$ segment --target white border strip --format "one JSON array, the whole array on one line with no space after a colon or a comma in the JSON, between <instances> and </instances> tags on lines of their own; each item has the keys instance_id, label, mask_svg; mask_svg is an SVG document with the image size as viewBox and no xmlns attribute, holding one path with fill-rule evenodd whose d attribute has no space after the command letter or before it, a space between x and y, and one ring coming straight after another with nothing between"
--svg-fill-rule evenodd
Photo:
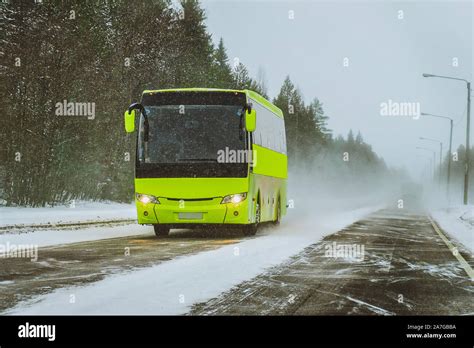
<instances>
[{"instance_id":1,"label":"white border strip","mask_svg":"<svg viewBox=\"0 0 474 348\"><path fill-rule=\"evenodd\" d=\"M452 253L457 259L460 262L461 266L466 272L472 281L474 281L474 271L462 256L459 252L458 250L441 231L441 230L431 216L429 216L429 219L434 229L448 247Z\"/></svg>"}]
</instances>

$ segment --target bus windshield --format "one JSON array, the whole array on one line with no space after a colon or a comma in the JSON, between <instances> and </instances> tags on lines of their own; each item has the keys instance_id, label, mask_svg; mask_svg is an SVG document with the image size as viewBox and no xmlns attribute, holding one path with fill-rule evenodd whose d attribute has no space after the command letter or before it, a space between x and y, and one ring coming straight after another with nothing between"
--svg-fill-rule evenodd
<instances>
[{"instance_id":1,"label":"bus windshield","mask_svg":"<svg viewBox=\"0 0 474 348\"><path fill-rule=\"evenodd\" d=\"M148 142L144 143L144 117L141 115L138 144L138 159L140 163L176 163L217 162L218 151L235 150L245 150L245 134L242 123L243 107L238 105L162 105L160 106L146 106L145 108L149 123L149 135Z\"/></svg>"}]
</instances>

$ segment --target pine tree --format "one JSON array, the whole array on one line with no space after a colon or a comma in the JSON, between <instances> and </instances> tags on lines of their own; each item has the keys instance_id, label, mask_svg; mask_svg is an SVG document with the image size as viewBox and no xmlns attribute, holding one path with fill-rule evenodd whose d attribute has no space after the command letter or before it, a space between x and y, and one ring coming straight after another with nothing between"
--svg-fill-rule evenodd
<instances>
[{"instance_id":1,"label":"pine tree","mask_svg":"<svg viewBox=\"0 0 474 348\"><path fill-rule=\"evenodd\" d=\"M214 73L213 80L214 78L213 86L217 88L234 88L234 82L232 74L232 70L229 64L229 60L224 44L223 39L221 38L218 45L213 54L214 60L214 68L213 66Z\"/></svg>"},{"instance_id":2,"label":"pine tree","mask_svg":"<svg viewBox=\"0 0 474 348\"><path fill-rule=\"evenodd\" d=\"M211 35L207 31L205 20L206 18L204 10L200 7L199 2L195 0L181 0L182 14L178 15L177 30L175 39L179 44L179 49L180 55L177 57L175 73L175 85L179 85L183 87L193 87L197 86L204 87L209 87L209 75L212 69L213 56L214 50L211 39Z\"/></svg>"},{"instance_id":3,"label":"pine tree","mask_svg":"<svg viewBox=\"0 0 474 348\"><path fill-rule=\"evenodd\" d=\"M347 142L349 146L353 147L355 143L354 135L352 129L350 129L347 137Z\"/></svg>"},{"instance_id":4,"label":"pine tree","mask_svg":"<svg viewBox=\"0 0 474 348\"><path fill-rule=\"evenodd\" d=\"M250 88L252 84L252 80L249 75L247 68L241 63L239 63L234 69L233 74L234 80L234 84L237 90L238 89L248 89Z\"/></svg>"},{"instance_id":5,"label":"pine tree","mask_svg":"<svg viewBox=\"0 0 474 348\"><path fill-rule=\"evenodd\" d=\"M268 90L266 74L264 68L260 66L257 72L256 80L256 84L259 86L260 94L266 98L268 99Z\"/></svg>"},{"instance_id":6,"label":"pine tree","mask_svg":"<svg viewBox=\"0 0 474 348\"><path fill-rule=\"evenodd\" d=\"M309 137L305 134L308 130L307 128L312 129L311 122L307 122L310 117L308 110L304 104L302 96L300 92L291 81L289 76L287 76L284 81L279 93L274 100L274 104L282 110L285 116L285 127L286 131L288 152L291 163L299 161L303 152L308 150L308 141Z\"/></svg>"},{"instance_id":7,"label":"pine tree","mask_svg":"<svg viewBox=\"0 0 474 348\"><path fill-rule=\"evenodd\" d=\"M323 142L326 142L330 140L332 135L331 136L331 131L328 127L328 122L329 118L325 113L323 108L323 104L320 102L318 98L314 98L311 104L311 106L313 109L315 120L316 126L320 133L321 133Z\"/></svg>"}]
</instances>

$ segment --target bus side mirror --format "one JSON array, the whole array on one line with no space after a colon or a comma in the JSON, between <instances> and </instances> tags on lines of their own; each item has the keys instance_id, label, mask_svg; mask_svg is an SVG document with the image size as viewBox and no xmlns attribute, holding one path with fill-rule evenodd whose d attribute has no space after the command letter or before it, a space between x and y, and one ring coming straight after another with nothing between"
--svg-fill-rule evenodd
<instances>
[{"instance_id":1,"label":"bus side mirror","mask_svg":"<svg viewBox=\"0 0 474 348\"><path fill-rule=\"evenodd\" d=\"M256 127L256 113L255 109L252 109L249 111L250 110L246 110L245 119L245 123L246 131L251 132L255 131Z\"/></svg>"},{"instance_id":2,"label":"bus side mirror","mask_svg":"<svg viewBox=\"0 0 474 348\"><path fill-rule=\"evenodd\" d=\"M125 128L125 129L127 133L131 133L135 131L135 116L136 110L134 109L132 110L126 110L124 114Z\"/></svg>"}]
</instances>

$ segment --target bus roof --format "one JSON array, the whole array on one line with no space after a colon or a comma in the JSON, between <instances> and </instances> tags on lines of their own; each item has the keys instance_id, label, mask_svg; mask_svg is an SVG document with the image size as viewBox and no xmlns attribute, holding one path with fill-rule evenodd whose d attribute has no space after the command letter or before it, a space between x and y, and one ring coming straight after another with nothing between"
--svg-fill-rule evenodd
<instances>
[{"instance_id":1,"label":"bus roof","mask_svg":"<svg viewBox=\"0 0 474 348\"><path fill-rule=\"evenodd\" d=\"M147 90L143 91L143 94L151 94L167 92L212 92L214 91L219 92L240 93L244 93L248 97L254 100L271 111L279 117L283 118L283 114L282 110L260 95L254 91L248 90L221 89L211 88L179 88L177 89L169 89L151 90Z\"/></svg>"}]
</instances>

